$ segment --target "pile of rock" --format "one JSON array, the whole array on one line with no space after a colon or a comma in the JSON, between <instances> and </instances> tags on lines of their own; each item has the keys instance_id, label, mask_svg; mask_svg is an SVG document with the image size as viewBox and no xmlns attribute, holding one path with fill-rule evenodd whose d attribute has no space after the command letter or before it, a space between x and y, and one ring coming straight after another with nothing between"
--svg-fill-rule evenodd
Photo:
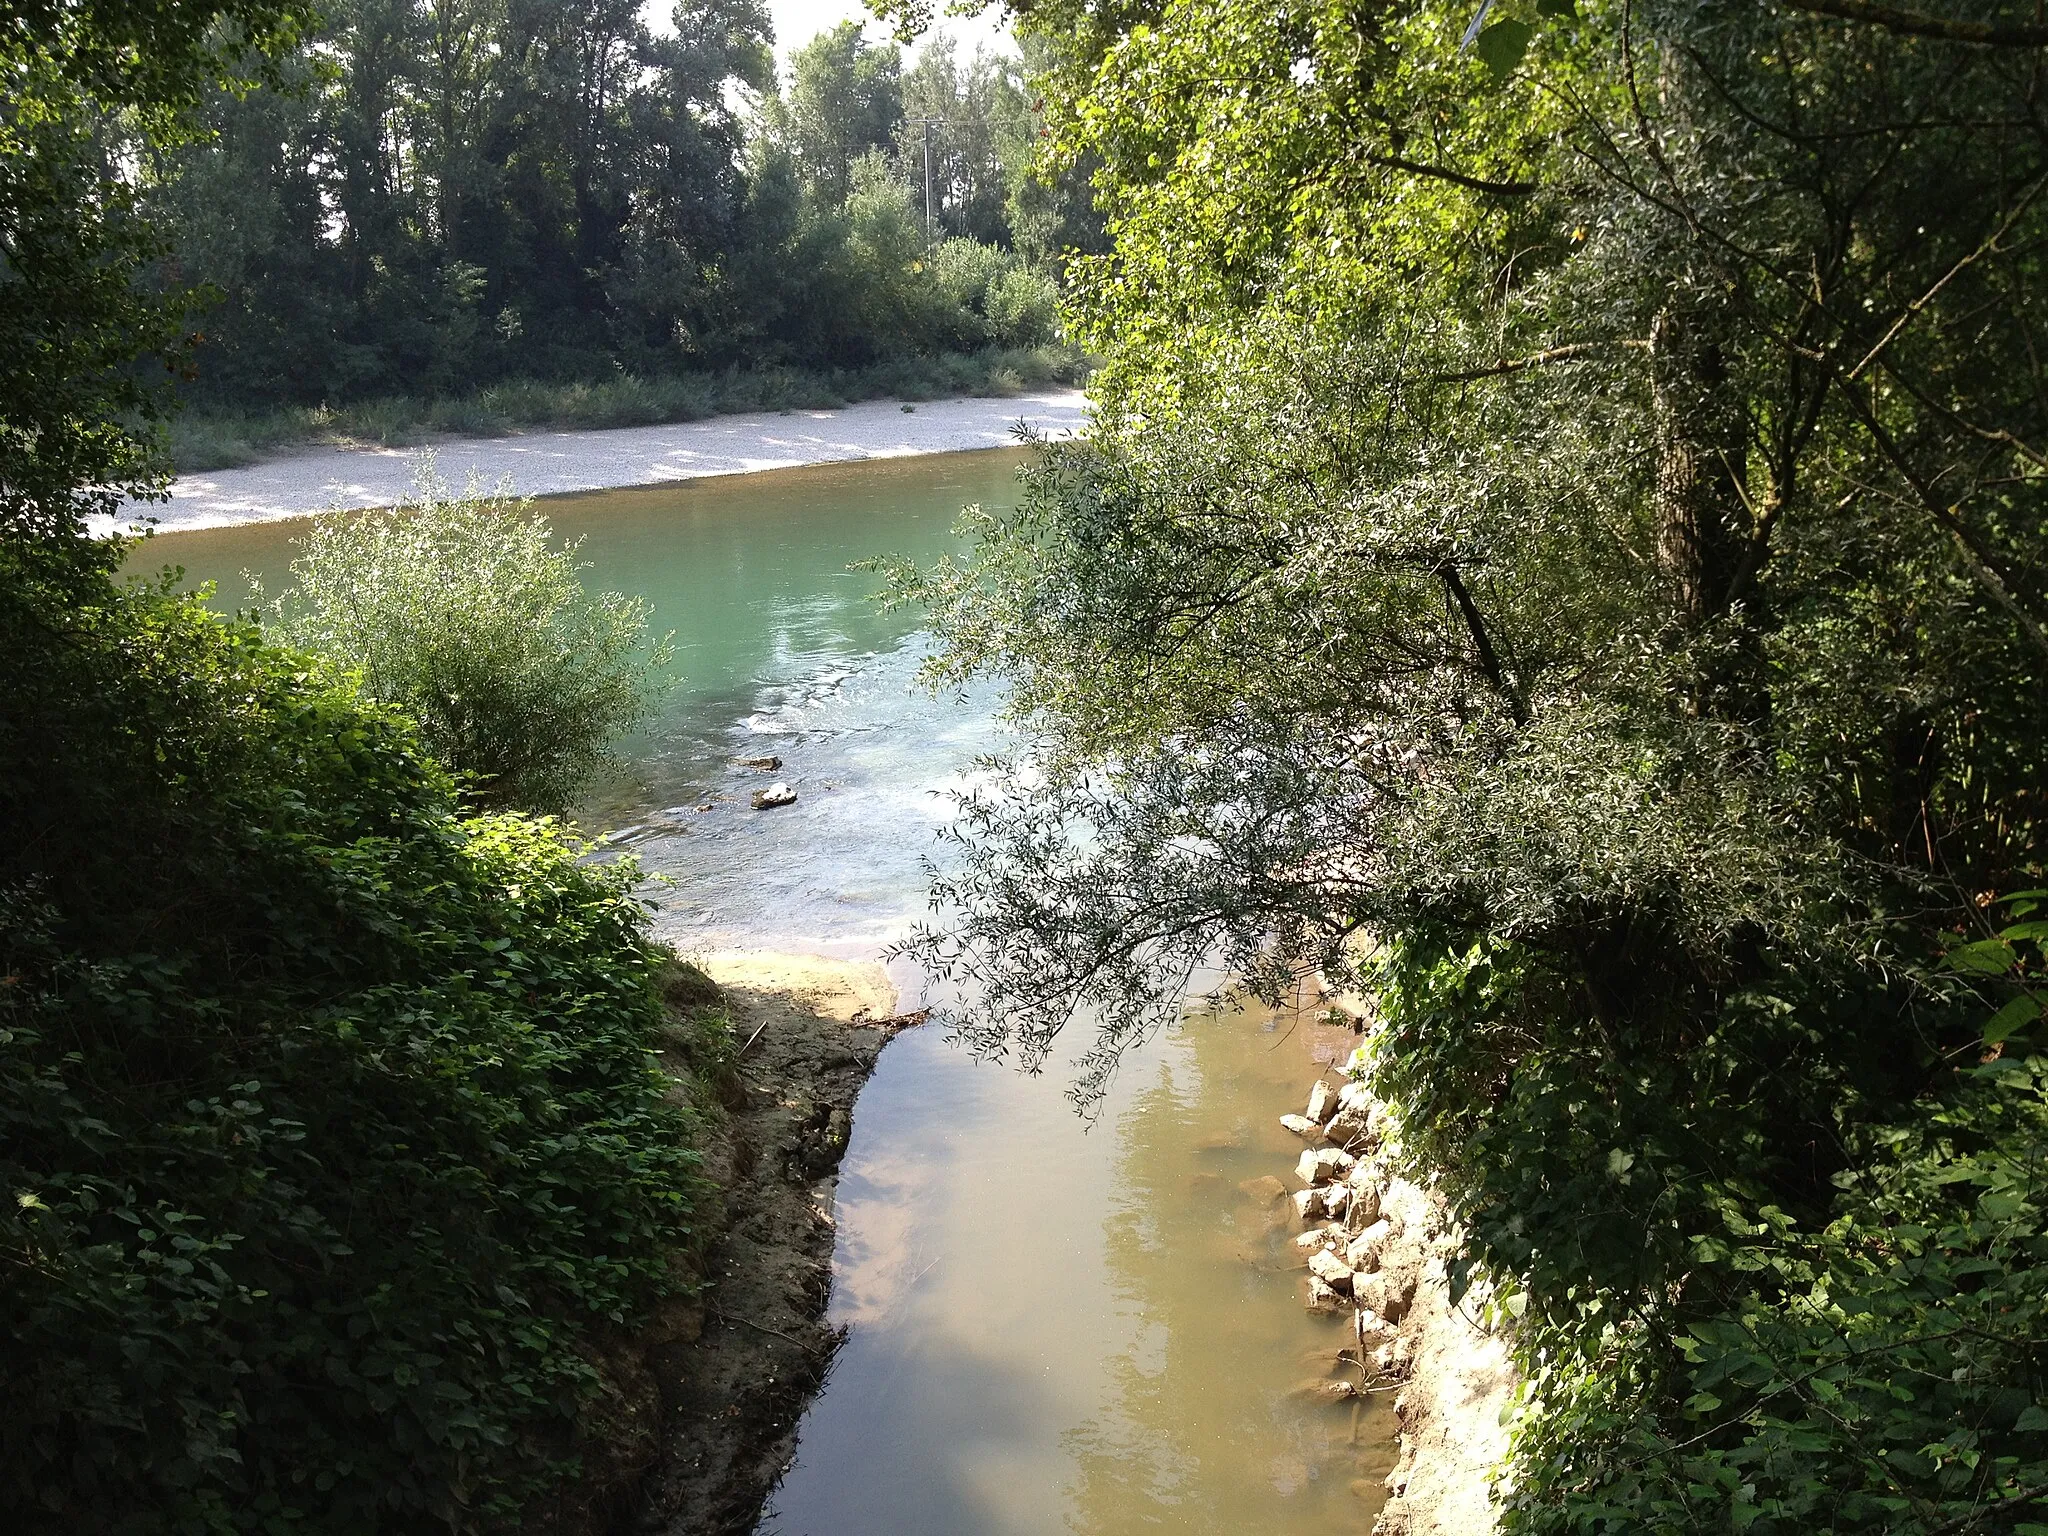
<instances>
[{"instance_id":1,"label":"pile of rock","mask_svg":"<svg viewBox=\"0 0 2048 1536\"><path fill-rule=\"evenodd\" d=\"M1315 1384L1318 1394L1332 1399L1391 1393L1398 1430L1398 1463L1384 1481L1394 1496L1374 1525L1378 1536L1482 1536L1496 1527L1488 1495L1492 1468L1505 1448L1499 1415L1512 1381L1502 1342L1484 1334L1471 1310L1451 1305L1445 1280L1445 1260L1455 1248L1440 1207L1427 1190L1388 1171L1386 1110L1361 1083L1317 1081L1302 1113L1282 1116L1281 1124L1308 1143L1295 1165L1294 1208L1305 1229L1293 1240L1305 1259L1305 1298L1311 1311L1349 1317L1356 1342L1338 1355L1363 1378L1355 1384L1342 1376Z\"/></svg>"},{"instance_id":2,"label":"pile of rock","mask_svg":"<svg viewBox=\"0 0 2048 1536\"><path fill-rule=\"evenodd\" d=\"M1317 1144L1302 1152L1293 1172L1303 1187L1291 1196L1297 1215L1307 1228L1294 1240L1307 1259L1307 1305L1314 1311L1358 1310L1361 1342L1374 1333L1391 1338L1414 1292L1421 1254L1412 1265L1396 1240L1399 1212L1388 1207L1389 1179L1375 1156L1382 1142L1382 1109L1361 1084L1347 1083L1334 1090L1320 1079L1311 1090L1305 1114L1282 1117L1285 1128Z\"/></svg>"}]
</instances>

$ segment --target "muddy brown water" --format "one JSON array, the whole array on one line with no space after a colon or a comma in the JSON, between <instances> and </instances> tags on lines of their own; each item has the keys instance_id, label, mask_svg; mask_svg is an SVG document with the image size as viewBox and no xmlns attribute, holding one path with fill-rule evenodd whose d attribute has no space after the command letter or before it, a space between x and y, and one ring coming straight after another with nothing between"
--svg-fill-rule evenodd
<instances>
[{"instance_id":1,"label":"muddy brown water","mask_svg":"<svg viewBox=\"0 0 2048 1536\"><path fill-rule=\"evenodd\" d=\"M1322 1063L1341 1058L1352 1041L1299 1014L1194 1010L1178 1027L1132 1054L1092 1128L1069 1105L1059 1062L1037 1079L973 1060L931 1029L898 1038L860 1100L839 1187L832 1315L851 1329L761 1525L762 1536L1114 1536L1151 1531L1270 1536L1368 1531L1394 1454L1386 1403L1328 1405L1300 1391L1344 1340L1344 1324L1303 1311L1290 1213L1240 1186L1290 1169L1301 1145L1278 1125ZM925 644L913 616L874 609L876 578L848 564L892 552L926 560L958 547L951 523L963 504L1009 505L1019 455L1003 450L800 470L550 500L544 507L565 536L580 537L591 583L645 596L677 642L676 684L659 714L626 748L630 772L594 795L580 819L670 883L650 888L662 931L685 950L753 946L871 957L924 914L922 865L949 813L943 792L975 782L975 758L1004 744L992 692L934 697L911 686ZM278 591L302 523L165 535L144 548L141 564L180 563L228 609L246 602L245 570ZM777 754L799 803L763 814L744 808L759 778L735 759Z\"/></svg>"}]
</instances>

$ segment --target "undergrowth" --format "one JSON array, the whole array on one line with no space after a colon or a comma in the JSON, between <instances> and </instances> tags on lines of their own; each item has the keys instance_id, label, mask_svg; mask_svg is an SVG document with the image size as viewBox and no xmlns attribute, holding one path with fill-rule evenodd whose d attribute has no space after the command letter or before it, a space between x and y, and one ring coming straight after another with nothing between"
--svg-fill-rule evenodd
<instances>
[{"instance_id":1,"label":"undergrowth","mask_svg":"<svg viewBox=\"0 0 2048 1536\"><path fill-rule=\"evenodd\" d=\"M688 1284L707 1204L695 1143L730 1042L714 1011L672 1041L672 958L650 941L629 865L593 866L556 821L470 813L406 720L307 657L157 589L133 589L66 606L0 566L0 632L12 673L0 710L0 1100L0 1507L10 1528L141 1532L485 1530L519 1525L522 1507L577 1483L610 1342ZM711 1085L682 1089L654 1063L662 1048Z\"/></svg>"}]
</instances>

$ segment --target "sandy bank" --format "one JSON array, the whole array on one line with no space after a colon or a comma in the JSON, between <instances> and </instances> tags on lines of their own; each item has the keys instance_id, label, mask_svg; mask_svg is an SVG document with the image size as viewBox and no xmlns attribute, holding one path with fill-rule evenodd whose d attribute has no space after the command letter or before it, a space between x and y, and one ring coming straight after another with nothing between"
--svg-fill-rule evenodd
<instances>
[{"instance_id":1,"label":"sandy bank","mask_svg":"<svg viewBox=\"0 0 2048 1536\"><path fill-rule=\"evenodd\" d=\"M906 409L895 401L868 402L837 409L744 414L663 426L577 431L537 431L500 438L445 440L425 449L321 448L242 468L181 477L173 483L169 505L130 503L136 517L154 517L159 531L170 532L299 517L336 508L390 505L410 488L421 453L433 452L441 478L459 487L473 476L491 486L507 480L518 494L535 496L658 484L694 478L852 460L895 457L1013 445L1020 424L1049 435L1071 434L1086 424L1086 399L1079 390L1055 390L1005 398L931 401Z\"/></svg>"}]
</instances>

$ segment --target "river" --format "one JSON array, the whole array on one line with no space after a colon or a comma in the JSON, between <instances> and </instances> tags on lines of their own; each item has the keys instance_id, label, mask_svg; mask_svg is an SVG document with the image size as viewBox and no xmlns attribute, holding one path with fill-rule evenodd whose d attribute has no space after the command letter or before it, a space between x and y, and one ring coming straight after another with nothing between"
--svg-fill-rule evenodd
<instances>
[{"instance_id":1,"label":"river","mask_svg":"<svg viewBox=\"0 0 2048 1536\"><path fill-rule=\"evenodd\" d=\"M861 1098L839 1188L832 1311L852 1331L802 1428L798 1456L762 1521L763 1536L1116 1536L1154 1530L1222 1536L1364 1533L1383 1500L1394 1426L1382 1404L1322 1404L1297 1389L1345 1339L1341 1324L1303 1312L1286 1210L1239 1187L1290 1168L1301 1146L1275 1120L1351 1039L1300 1014L1195 1008L1179 1026L1132 1055L1092 1129L1067 1104L1058 1064L1037 1079L965 1055L934 1029L899 1036ZM957 546L952 523L963 504L1013 505L1018 452L1001 450L813 468L551 499L543 508L589 564L588 584L643 595L676 645L673 686L653 721L621 749L626 772L596 793L579 818L650 872L660 931L685 951L751 946L871 958L924 915L925 859L937 856L948 799L1004 740L992 691L932 696L913 686L924 645L915 614L881 612L870 600L879 579L847 566L886 553L929 561ZM279 591L302 522L160 536L143 563L179 563L229 610L248 602L244 571ZM763 777L735 759L778 754L798 804L769 813L746 808Z\"/></svg>"}]
</instances>

